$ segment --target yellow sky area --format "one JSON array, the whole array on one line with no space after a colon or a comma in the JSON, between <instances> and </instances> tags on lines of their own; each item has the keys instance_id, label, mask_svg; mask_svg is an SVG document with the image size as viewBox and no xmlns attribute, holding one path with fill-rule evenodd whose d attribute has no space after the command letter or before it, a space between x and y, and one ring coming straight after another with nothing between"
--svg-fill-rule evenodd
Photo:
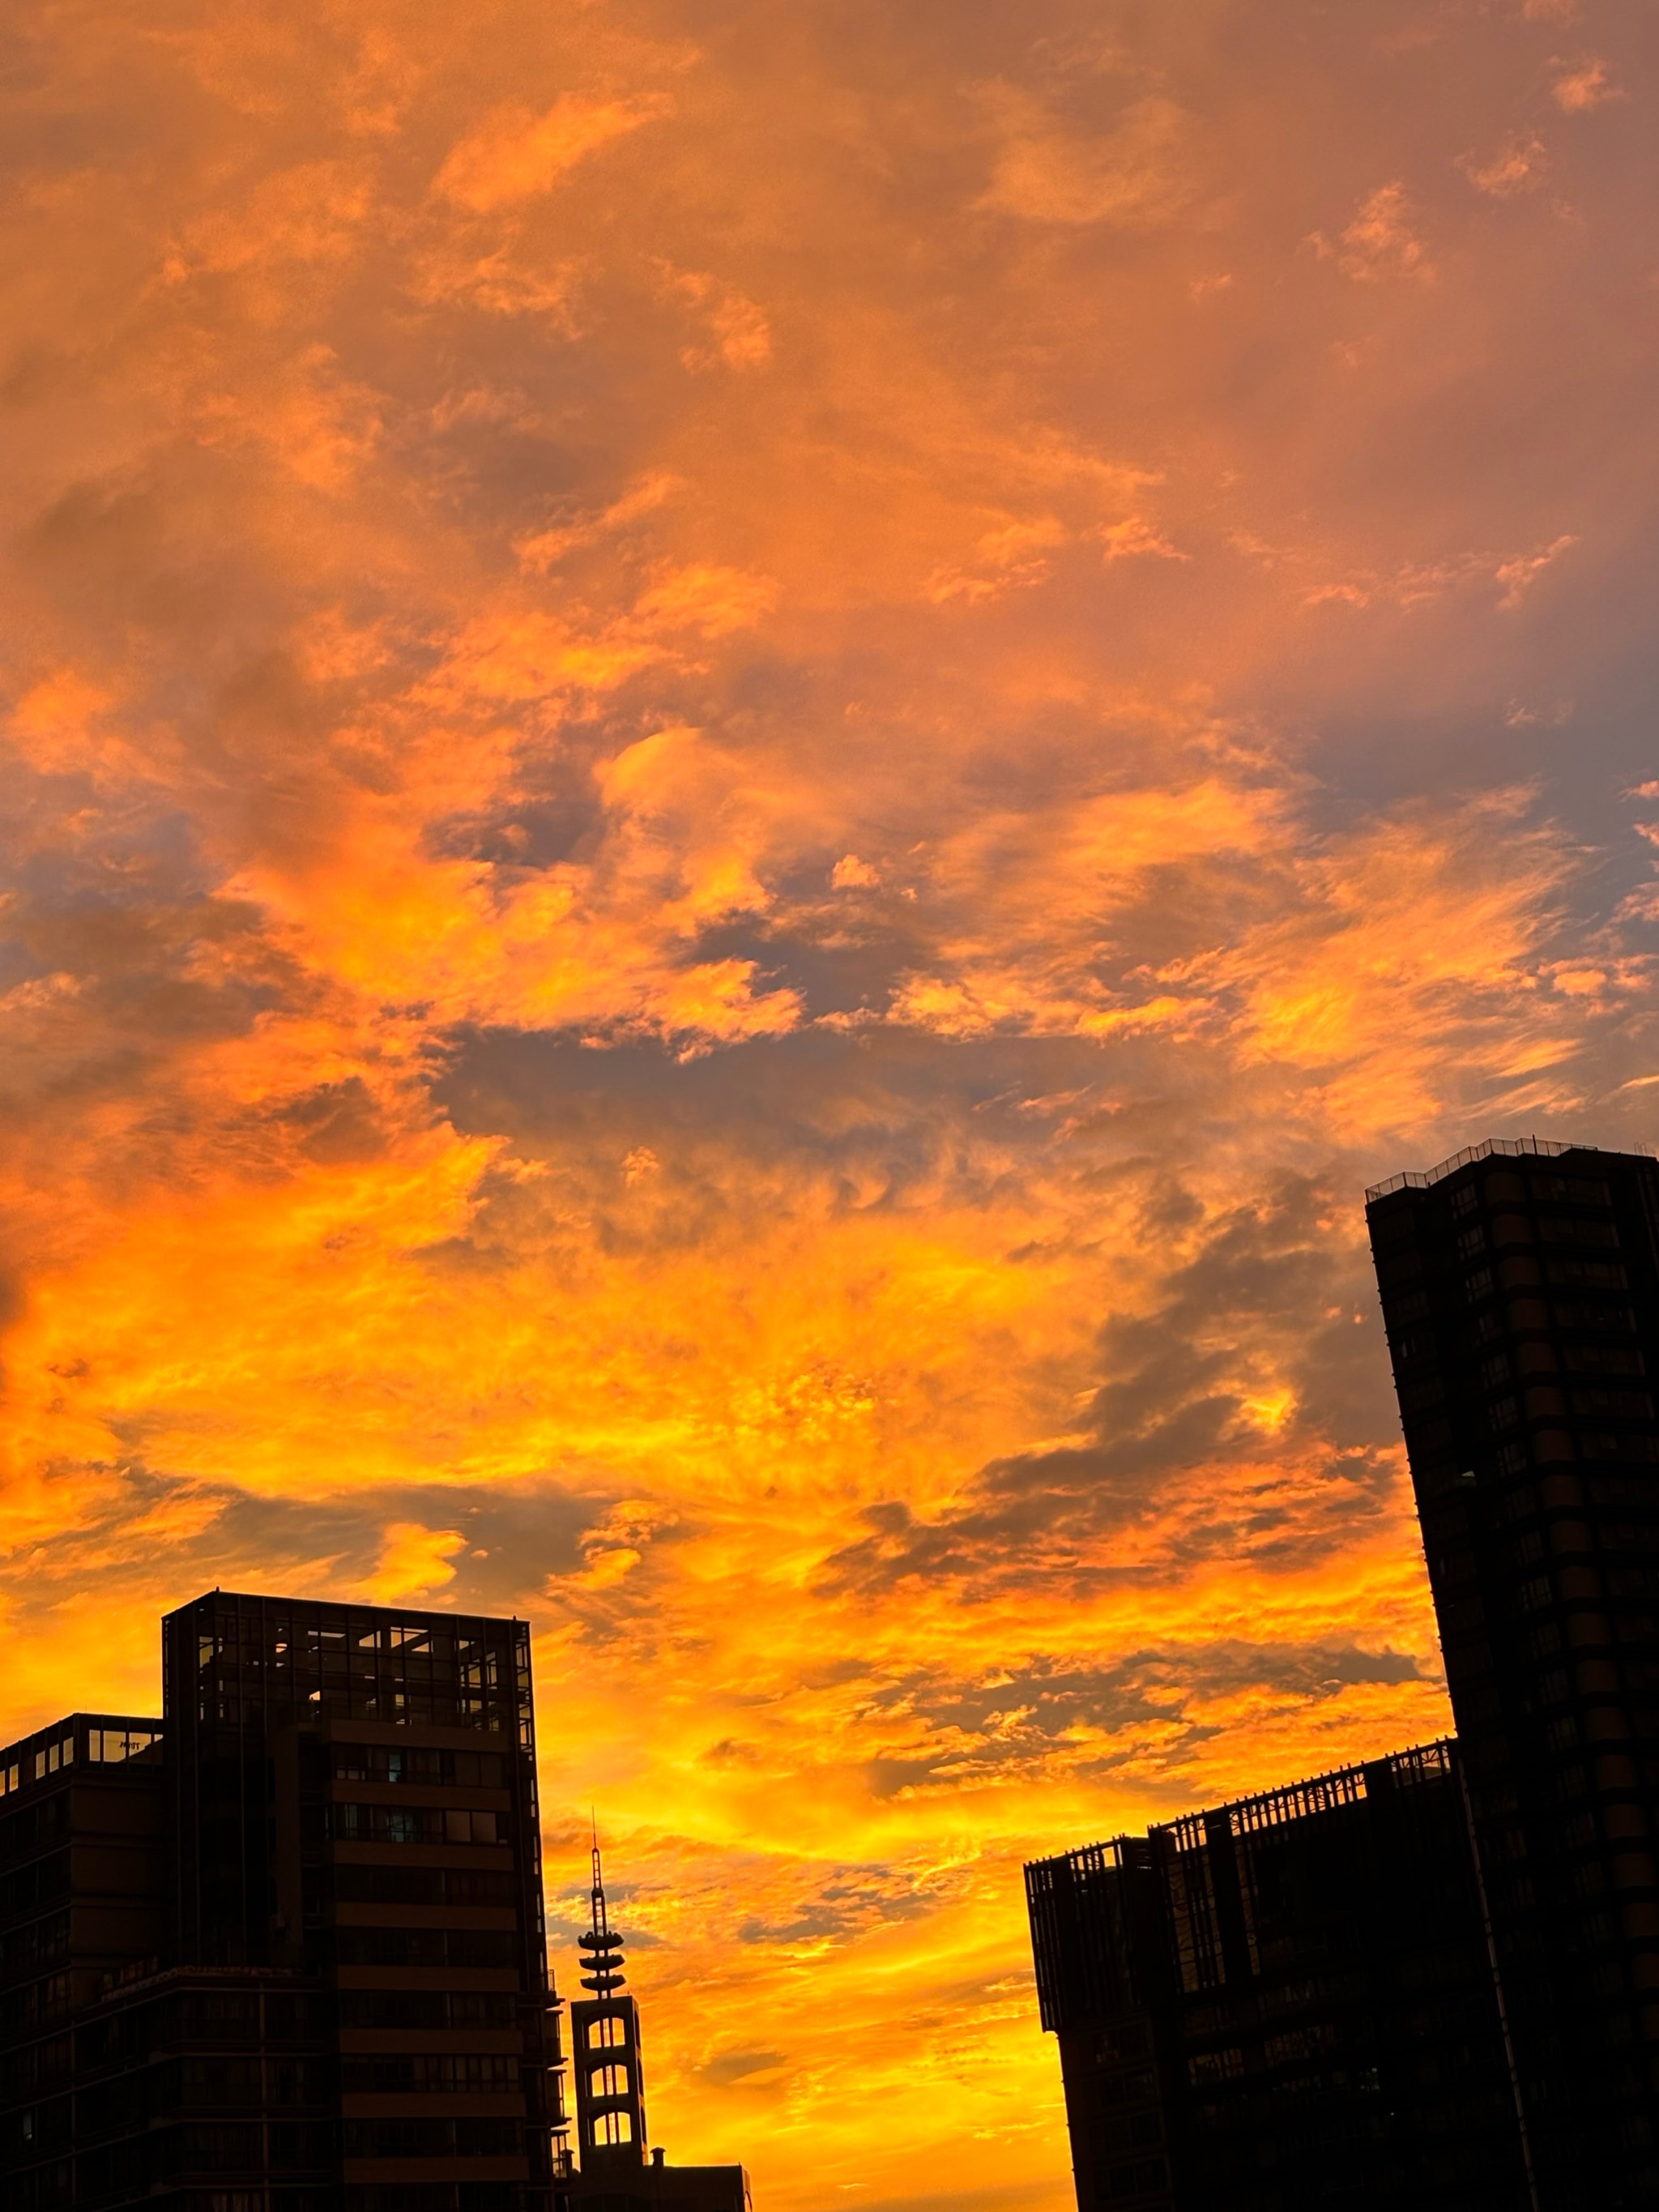
<instances>
[{"instance_id":1,"label":"yellow sky area","mask_svg":"<svg viewBox=\"0 0 1659 2212\"><path fill-rule=\"evenodd\" d=\"M1048 1609L1066 1601L1058 1634L1030 1584L969 1602L907 1589L904 1605L878 1611L866 1591L842 1591L780 1558L793 1536L802 1554L821 1534L798 1507L764 1549L726 1516L688 1536L666 1511L659 1540L672 1552L633 1571L634 1588L554 1578L547 1597L609 1648L620 1681L589 1679L568 1624L538 1650L540 1675L561 1705L611 1705L611 1726L592 1732L617 1748L598 1783L620 1816L651 1825L647 1808L665 1780L653 1757L675 1771L674 1802L731 1844L832 1853L854 1833L867 1851L963 1822L1024 1832L1033 1784L1076 1800L1075 1817L1122 1820L1149 1790L1163 1801L1238 1794L1276 1761L1330 1763L1334 1742L1378 1740L1413 1715L1438 1733L1445 1723L1421 1567L1401 1513L1346 1556L1286 1573L1266 1563L1209 1565L1134 1581L1103 1551L1091 1577L1048 1576ZM1426 1678L1401 1685L1326 1680L1331 1708L1244 1675L1235 1686L1194 1689L1180 1655L1255 1644L1337 1651L1350 1638L1357 1611L1380 1645L1422 1658ZM1042 1713L1070 1679L1134 1652L1152 1653L1146 1712L1110 1729L1079 1718L1054 1733ZM663 1738L654 1747L616 1735L617 1712L659 1668ZM866 1769L872 1760L915 1765L895 1799L872 1803ZM673 1682L674 1653L698 1651L696 1686ZM738 1620L724 1602L735 1580L753 1601ZM1029 1676L1024 1704L990 1694ZM1067 1779L1080 1759L1100 1763L1085 1786Z\"/></svg>"},{"instance_id":2,"label":"yellow sky area","mask_svg":"<svg viewBox=\"0 0 1659 2212\"><path fill-rule=\"evenodd\" d=\"M653 1941L633 1959L652 2036L660 2131L686 2154L717 2154L720 2131L700 2110L699 2081L744 2069L720 2124L738 2126L784 2204L833 2203L825 2183L866 2182L872 2098L899 2185L922 2191L971 2144L1030 2186L1049 2176L1034 2203L1060 2204L1063 2168L1053 2156L1054 2073L1017 2033L1023 1978L1009 1969L1023 1940L1019 1862L1048 1845L1032 1812L1080 1841L1133 1819L1148 1800L1210 1802L1262 1773L1304 1774L1444 1731L1444 1701L1432 1684L1354 1688L1319 1705L1249 1688L1206 1701L1182 1717L1212 1732L1207 1755L1182 1761L1174 1781L1164 1764L1176 1727L1153 1717L1111 1745L1076 1739L988 1778L973 1763L995 1730L929 1729L900 1705L877 1731L828 1690L800 1691L835 1650L854 1647L879 1666L936 1666L949 1677L988 1648L1012 1653L1034 1625L1000 1608L973 1633L925 1610L906 1613L902 1648L867 1653L868 1618L845 1618L840 1641L804 1643L781 1603L749 1627L734 1692L709 1701L707 1686L737 1655L702 1653L696 1697L665 1698L655 1768L605 1771L593 1786L628 1841L629 1918ZM1201 1620L1218 1635L1342 1634L1354 1608L1424 1634L1424 1593L1378 1557L1338 1589L1323 1576L1293 1595L1255 1577L1183 1590L1171 1607L1187 1633ZM844 1779L860 1753L896 1763L932 1753L940 1774L879 1803ZM1091 1610L1088 1623L1101 1653L1158 1631L1133 1601ZM568 1915L578 1912L581 1834L556 1843L549 1869ZM583 1684L538 1652L544 1700L586 1717ZM1066 1774L1091 1752L1114 1759L1113 1778L1079 1789ZM763 1969L752 1955L754 1935L781 1924L778 1955ZM664 1837L650 1808L674 1805L678 1831ZM810 2141L814 2172L802 2179L797 2147ZM602 1718L583 1734L621 1742ZM708 1738L723 1735L712 1772Z\"/></svg>"},{"instance_id":3,"label":"yellow sky area","mask_svg":"<svg viewBox=\"0 0 1659 2212\"><path fill-rule=\"evenodd\" d=\"M112 1425L135 1424L171 1464L203 1476L258 1474L242 1455L270 1453L273 1480L300 1465L315 1483L456 1478L477 1470L530 1474L647 1432L658 1448L703 1437L753 1453L793 1425L816 1437L882 1411L883 1386L911 1379L945 1347L1006 1344L1012 1379L1042 1343L1060 1360L1050 1304L1066 1261L1009 1269L1003 1257L1041 1223L1017 1196L1006 1215L918 1206L909 1218L876 1206L838 1220L832 1190L745 1184L743 1162L705 1156L629 1171L627 1158L490 1164L496 1148L440 1129L403 1133L391 1157L328 1165L298 1161L286 1175L151 1192L147 1203L110 1220L83 1266L38 1281L15 1341L17 1374L42 1376L40 1391L95 1406ZM696 1246L653 1249L653 1216L672 1206L656 1189L678 1170L686 1182L727 1178L733 1218ZM485 1171L503 1184L500 1249L458 1279L446 1265L446 1244L465 1230ZM250 1390L234 1471L226 1468L208 1415L228 1386ZM362 1431L329 1444L358 1382L373 1376ZM802 1378L844 1370L872 1378L854 1394L804 1387ZM608 1255L593 1233L602 1209L635 1249ZM928 1422L955 1416L930 1401Z\"/></svg>"},{"instance_id":4,"label":"yellow sky area","mask_svg":"<svg viewBox=\"0 0 1659 2212\"><path fill-rule=\"evenodd\" d=\"M1054 2054L1035 2025L1020 1860L1437 1734L1447 1716L1360 1216L1365 1182L1492 1134L1639 1143L1656 1076L1650 653L1654 41L1628 9L990 0L929 5L528 0L29 4L0 100L0 559L9 614L0 667L0 1733L83 1705L153 1705L158 1613L216 1583L527 1614L535 1626L555 1957L564 1979L596 1803L645 2007L655 2131L676 2154L748 2159L761 2212L1062 2212L1069 2196Z\"/></svg>"}]
</instances>

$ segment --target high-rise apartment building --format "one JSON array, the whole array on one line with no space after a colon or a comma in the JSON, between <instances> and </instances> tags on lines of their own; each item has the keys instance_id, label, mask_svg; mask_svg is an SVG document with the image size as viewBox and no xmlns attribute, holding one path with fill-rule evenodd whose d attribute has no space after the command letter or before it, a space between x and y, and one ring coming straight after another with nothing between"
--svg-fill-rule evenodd
<instances>
[{"instance_id":1,"label":"high-rise apartment building","mask_svg":"<svg viewBox=\"0 0 1659 2212\"><path fill-rule=\"evenodd\" d=\"M1659 2202L1659 1166L1644 1156L1530 1142L1482 1145L1426 1174L1401 1176L1368 1193L1368 1216L1414 1485L1542 2212L1613 2212Z\"/></svg>"},{"instance_id":2,"label":"high-rise apartment building","mask_svg":"<svg viewBox=\"0 0 1659 2212\"><path fill-rule=\"evenodd\" d=\"M1321 2212L1338 2203L1356 2212L1521 2212L1527 2202L1522 2142L1453 1745L1442 1742L1331 1774L1027 1867L1026 1883L1042 2025L1057 2034L1079 2207L1093 2212Z\"/></svg>"},{"instance_id":3,"label":"high-rise apartment building","mask_svg":"<svg viewBox=\"0 0 1659 2212\"><path fill-rule=\"evenodd\" d=\"M553 2212L564 2190L557 2014L545 1964L528 1627L519 1622L212 1592L165 1620L162 1718L79 1715L0 1753L0 2203L12 2212Z\"/></svg>"}]
</instances>

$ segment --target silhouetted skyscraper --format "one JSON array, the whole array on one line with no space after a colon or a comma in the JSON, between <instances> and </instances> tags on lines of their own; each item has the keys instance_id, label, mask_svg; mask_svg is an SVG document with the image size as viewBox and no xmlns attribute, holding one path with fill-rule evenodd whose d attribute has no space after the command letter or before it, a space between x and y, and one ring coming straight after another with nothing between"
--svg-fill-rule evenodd
<instances>
[{"instance_id":1,"label":"silhouetted skyscraper","mask_svg":"<svg viewBox=\"0 0 1659 2212\"><path fill-rule=\"evenodd\" d=\"M528 1627L521 1622L213 1592L164 1622L164 1719L77 1716L0 1753L0 2201L7 2212L81 2212L143 2204L149 2212L553 2212L562 2165L551 2146L562 2127L556 2007L545 1968Z\"/></svg>"},{"instance_id":2,"label":"silhouetted skyscraper","mask_svg":"<svg viewBox=\"0 0 1659 2212\"><path fill-rule=\"evenodd\" d=\"M1650 1158L1529 1141L1480 1145L1428 1173L1396 1176L1368 1194L1368 1214L1406 1437L1543 2212L1608 2212L1659 2203L1654 2118L1659 2098L1659 1170Z\"/></svg>"}]
</instances>

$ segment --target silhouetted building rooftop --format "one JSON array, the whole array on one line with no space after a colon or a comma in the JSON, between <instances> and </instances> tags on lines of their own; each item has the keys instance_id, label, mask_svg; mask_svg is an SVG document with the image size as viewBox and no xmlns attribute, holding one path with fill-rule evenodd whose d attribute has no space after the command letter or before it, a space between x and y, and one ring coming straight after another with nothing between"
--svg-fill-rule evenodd
<instances>
[{"instance_id":1,"label":"silhouetted building rooftop","mask_svg":"<svg viewBox=\"0 0 1659 2212\"><path fill-rule=\"evenodd\" d=\"M1607 2212L1659 2203L1655 2112L1659 2096L1659 1167L1647 1156L1526 1140L1476 1146L1424 1175L1394 1178L1368 1194L1368 1218L1453 1709L1465 1762L1542 2212Z\"/></svg>"},{"instance_id":2,"label":"silhouetted building rooftop","mask_svg":"<svg viewBox=\"0 0 1659 2212\"><path fill-rule=\"evenodd\" d=\"M1516 2206L1524 2179L1516 2111L1452 1745L1437 1742L1028 1866L1026 1881L1042 2024L1058 2035L1079 2207L1153 2212L1225 2205L1234 2212L1310 2212L1334 2204L1467 2212Z\"/></svg>"},{"instance_id":3,"label":"silhouetted building rooftop","mask_svg":"<svg viewBox=\"0 0 1659 2212\"><path fill-rule=\"evenodd\" d=\"M150 2212L552 2212L563 2170L557 2013L544 1957L528 1627L520 1622L212 1592L165 1620L163 1718L77 1715L0 1752L0 2201L9 2212L89 2212L142 2204Z\"/></svg>"},{"instance_id":4,"label":"silhouetted building rooftop","mask_svg":"<svg viewBox=\"0 0 1659 2212\"><path fill-rule=\"evenodd\" d=\"M1282 2212L1339 2203L1516 2212L1632 2212L1659 2199L1659 1168L1649 1156L1530 1140L1492 1140L1367 1191L1367 1216L1458 1738L1030 1867L1027 1883L1044 2024L1059 2033L1080 2208Z\"/></svg>"}]
</instances>

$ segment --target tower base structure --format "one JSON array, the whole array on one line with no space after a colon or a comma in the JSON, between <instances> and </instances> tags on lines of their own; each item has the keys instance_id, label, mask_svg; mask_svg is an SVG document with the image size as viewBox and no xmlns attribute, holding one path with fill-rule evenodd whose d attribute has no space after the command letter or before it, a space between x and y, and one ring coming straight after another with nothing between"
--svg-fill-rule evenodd
<instances>
[{"instance_id":1,"label":"tower base structure","mask_svg":"<svg viewBox=\"0 0 1659 2212\"><path fill-rule=\"evenodd\" d=\"M570 2212L754 2212L748 2174L741 2165L670 2166L661 2149L653 2150L650 2161L620 2170L606 2160L575 2176L565 2185Z\"/></svg>"}]
</instances>

